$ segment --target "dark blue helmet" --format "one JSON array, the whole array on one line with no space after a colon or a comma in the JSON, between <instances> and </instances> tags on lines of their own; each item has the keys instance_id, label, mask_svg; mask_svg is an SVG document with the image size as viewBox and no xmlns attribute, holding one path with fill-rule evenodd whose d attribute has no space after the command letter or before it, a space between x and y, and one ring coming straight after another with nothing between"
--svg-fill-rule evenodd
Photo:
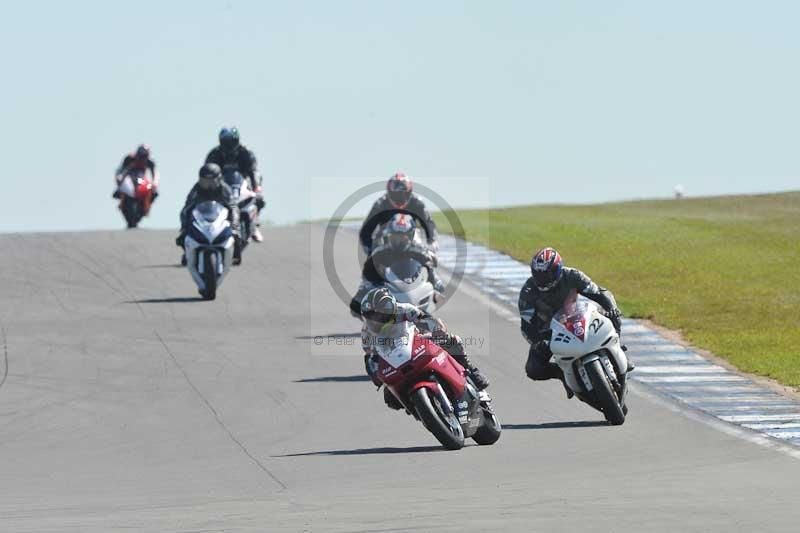
<instances>
[{"instance_id":1,"label":"dark blue helmet","mask_svg":"<svg viewBox=\"0 0 800 533\"><path fill-rule=\"evenodd\" d=\"M219 134L219 142L220 146L224 152L229 153L234 152L238 149L240 140L238 129L234 127L230 128L223 128Z\"/></svg>"}]
</instances>

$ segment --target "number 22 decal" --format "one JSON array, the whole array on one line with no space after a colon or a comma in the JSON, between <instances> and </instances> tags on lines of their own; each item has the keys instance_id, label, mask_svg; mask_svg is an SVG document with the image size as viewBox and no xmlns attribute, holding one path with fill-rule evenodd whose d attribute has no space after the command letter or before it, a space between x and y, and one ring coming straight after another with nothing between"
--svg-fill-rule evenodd
<instances>
[{"instance_id":1,"label":"number 22 decal","mask_svg":"<svg viewBox=\"0 0 800 533\"><path fill-rule=\"evenodd\" d=\"M590 324L588 329L594 333L597 333L602 327L603 323L599 318L595 318Z\"/></svg>"}]
</instances>

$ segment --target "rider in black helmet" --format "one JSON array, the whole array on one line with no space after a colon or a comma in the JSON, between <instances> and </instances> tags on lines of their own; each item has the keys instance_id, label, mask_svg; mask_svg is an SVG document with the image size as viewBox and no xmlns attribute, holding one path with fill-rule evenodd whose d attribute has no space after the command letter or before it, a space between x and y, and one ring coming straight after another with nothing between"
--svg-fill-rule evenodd
<instances>
[{"instance_id":1,"label":"rider in black helmet","mask_svg":"<svg viewBox=\"0 0 800 533\"><path fill-rule=\"evenodd\" d=\"M218 133L219 145L213 148L206 157L206 163L213 163L224 169L228 165L234 165L243 176L249 180L250 188L258 194L257 201L259 213L265 204L262 195L262 178L257 169L257 162L254 153L240 143L240 135L238 129L234 127L229 128L225 127ZM253 232L253 240L261 242L263 237L257 224Z\"/></svg>"},{"instance_id":2,"label":"rider in black helmet","mask_svg":"<svg viewBox=\"0 0 800 533\"><path fill-rule=\"evenodd\" d=\"M193 187L188 194L183 208L180 213L181 231L175 242L179 247L183 248L184 240L191 222L191 212L197 204L207 201L217 201L228 209L229 218L236 243L234 250L234 261L238 263L241 258L239 241L240 237L239 230L239 211L238 204L234 201L232 192L229 186L223 181L221 168L213 163L207 163L199 170L197 183ZM185 265L185 256L181 261Z\"/></svg>"}]
</instances>

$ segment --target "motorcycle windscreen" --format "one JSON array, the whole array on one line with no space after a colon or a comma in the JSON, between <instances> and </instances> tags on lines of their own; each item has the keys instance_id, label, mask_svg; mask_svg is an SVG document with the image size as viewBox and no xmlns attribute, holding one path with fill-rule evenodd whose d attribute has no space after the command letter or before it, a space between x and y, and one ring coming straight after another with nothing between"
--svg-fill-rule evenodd
<instances>
[{"instance_id":1,"label":"motorcycle windscreen","mask_svg":"<svg viewBox=\"0 0 800 533\"><path fill-rule=\"evenodd\" d=\"M590 302L587 298L579 297L576 292L572 291L566 299L560 310L554 314L552 320L559 323L573 335L583 341L586 330L586 318L591 313Z\"/></svg>"},{"instance_id":2,"label":"motorcycle windscreen","mask_svg":"<svg viewBox=\"0 0 800 533\"><path fill-rule=\"evenodd\" d=\"M193 211L194 219L200 222L213 223L218 220L223 213L227 211L221 204L215 201L206 201L197 205Z\"/></svg>"}]
</instances>

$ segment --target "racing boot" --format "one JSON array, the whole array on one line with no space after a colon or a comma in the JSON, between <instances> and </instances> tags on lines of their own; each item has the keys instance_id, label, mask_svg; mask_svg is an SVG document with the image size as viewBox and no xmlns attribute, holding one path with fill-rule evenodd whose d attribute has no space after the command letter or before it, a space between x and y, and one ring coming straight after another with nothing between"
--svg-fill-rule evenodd
<instances>
[{"instance_id":1,"label":"racing boot","mask_svg":"<svg viewBox=\"0 0 800 533\"><path fill-rule=\"evenodd\" d=\"M478 390L485 390L490 384L489 379L476 367L472 363L466 354L463 341L458 335L452 335L448 333L443 329L433 330L434 341L457 361L469 374ZM439 320L440 328L443 323Z\"/></svg>"},{"instance_id":2,"label":"racing boot","mask_svg":"<svg viewBox=\"0 0 800 533\"><path fill-rule=\"evenodd\" d=\"M434 268L429 268L429 273L431 281L434 287L435 291L441 294L444 294L445 286L444 282L441 279L436 272Z\"/></svg>"},{"instance_id":3,"label":"racing boot","mask_svg":"<svg viewBox=\"0 0 800 533\"><path fill-rule=\"evenodd\" d=\"M259 243L263 242L263 235L260 230L260 225L257 224L253 229L253 231L251 237L255 242Z\"/></svg>"},{"instance_id":4,"label":"racing boot","mask_svg":"<svg viewBox=\"0 0 800 533\"><path fill-rule=\"evenodd\" d=\"M478 390L483 390L487 388L490 384L489 380L477 367L473 366L468 366L467 369L470 375Z\"/></svg>"}]
</instances>

